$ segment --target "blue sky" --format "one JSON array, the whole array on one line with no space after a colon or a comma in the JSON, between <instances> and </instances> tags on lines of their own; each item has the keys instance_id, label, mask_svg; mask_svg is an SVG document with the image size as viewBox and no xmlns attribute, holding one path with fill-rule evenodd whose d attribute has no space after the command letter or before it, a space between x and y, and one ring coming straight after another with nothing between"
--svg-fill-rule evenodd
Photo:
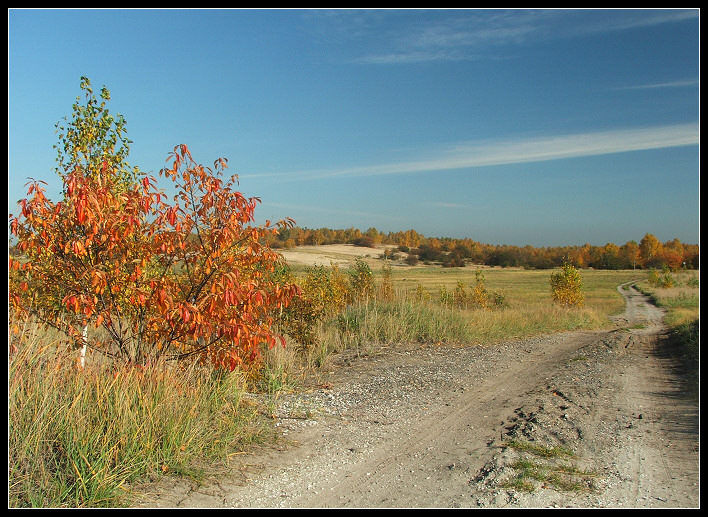
<instances>
[{"instance_id":1,"label":"blue sky","mask_svg":"<svg viewBox=\"0 0 708 517\"><path fill-rule=\"evenodd\" d=\"M468 237L483 243L542 246L623 243L651 233L663 240L699 243L699 10L12 10L8 12L8 213L17 213L16 202L24 196L28 176L49 182L48 195L57 200L60 185L55 166L56 123L71 113L82 75L89 77L96 92L104 85L111 91L110 111L124 115L131 144L130 163L156 175L175 145L186 143L197 161L206 164L225 156L245 195L261 197L258 220L292 217L300 227L375 228L385 232L413 229L427 236Z\"/></svg>"}]
</instances>

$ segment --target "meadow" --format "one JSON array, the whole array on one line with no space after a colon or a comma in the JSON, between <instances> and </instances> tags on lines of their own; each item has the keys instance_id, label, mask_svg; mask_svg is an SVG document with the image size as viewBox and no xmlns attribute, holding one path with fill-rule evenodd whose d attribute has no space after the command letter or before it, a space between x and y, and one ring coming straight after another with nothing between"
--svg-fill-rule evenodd
<instances>
[{"instance_id":1,"label":"meadow","mask_svg":"<svg viewBox=\"0 0 708 517\"><path fill-rule=\"evenodd\" d=\"M391 269L392 299L382 300L374 295L368 300L348 305L340 312L318 323L316 344L295 354L296 345L272 352L276 357L273 369L281 372L291 380L297 378L297 371L305 371L323 367L329 356L345 349L353 349L370 354L378 345L402 342L489 346L502 340L519 339L562 331L599 329L611 325L610 317L624 311L624 302L616 286L631 281L640 281L646 277L645 271L582 270L584 303L581 307L568 308L552 303L549 280L552 270L526 270L518 268L480 268L473 266L461 268L444 268L433 265L404 266L395 264ZM455 292L463 289L469 298L475 288L477 271L481 272L484 285L490 299L489 307L482 309L473 304L455 303ZM368 263L373 273L375 285L382 284L381 261L369 257ZM303 276L311 267L299 265L292 268L295 274Z\"/></svg>"},{"instance_id":2,"label":"meadow","mask_svg":"<svg viewBox=\"0 0 708 517\"><path fill-rule=\"evenodd\" d=\"M366 258L373 274L373 291L313 320L313 337L306 347L286 335L286 346L263 351L263 362L249 371L222 372L195 364L160 363L147 368L89 360L84 370L75 369L76 352L59 345L60 338L30 320L11 322L9 366L9 507L112 507L129 505L132 486L167 475L188 476L198 481L218 469L228 468L229 459L257 444L272 442L275 436L269 404L282 390L297 390L326 366L333 356L345 350L371 354L380 346L393 343L440 343L464 346L492 346L497 342L559 332L605 328L612 325L611 316L621 313L625 306L616 286L631 281L642 287L670 312L667 319L676 329L684 329L689 342L695 326L695 350L698 346L698 271L673 273L674 283L670 288L650 284L648 271L581 270L584 304L580 307L561 307L551 301L549 278L553 271L493 268L393 265L386 274L380 259L372 256ZM488 297L486 308L468 302L481 277ZM302 279L312 268L302 264L292 266L291 275ZM346 263L340 264L342 274L347 274Z\"/></svg>"}]
</instances>

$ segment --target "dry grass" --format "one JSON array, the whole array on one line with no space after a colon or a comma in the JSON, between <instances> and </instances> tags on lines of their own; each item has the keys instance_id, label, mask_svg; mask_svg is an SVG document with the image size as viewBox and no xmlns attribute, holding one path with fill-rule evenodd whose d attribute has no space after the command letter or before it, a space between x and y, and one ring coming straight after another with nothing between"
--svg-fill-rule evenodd
<instances>
[{"instance_id":1,"label":"dry grass","mask_svg":"<svg viewBox=\"0 0 708 517\"><path fill-rule=\"evenodd\" d=\"M600 329L611 325L610 317L624 311L624 300L617 290L619 284L643 278L646 273L631 271L603 271L581 270L585 306L578 308L564 308L552 302L550 280L552 270L534 270L468 267L460 268L445 268L427 265L409 266L395 264L391 271L394 296L384 301L373 297L359 303L351 304L339 313L323 320L317 325L315 342L300 353L288 350L271 353L271 360L279 365L271 368L294 382L303 375L302 368L313 374L326 365L330 356L346 349L370 353L382 345L394 343L443 343L461 345L490 345L504 340L525 338L563 331ZM450 294L461 285L471 293L476 285L476 273L479 268L483 274L483 279L487 292L503 303L490 303L487 309L457 306L441 302L440 293L442 287ZM373 271L376 282L381 282L383 261L369 257L367 261ZM352 252L351 263L367 249L350 246L337 248L338 253ZM297 260L295 266L291 266L296 275L307 275L307 269ZM291 255L303 253L311 256L318 247L290 250ZM341 272L346 272L346 267L340 267Z\"/></svg>"},{"instance_id":2,"label":"dry grass","mask_svg":"<svg viewBox=\"0 0 708 517\"><path fill-rule=\"evenodd\" d=\"M157 475L176 474L198 478L203 475L205 463L222 463L228 455L252 443L267 439L271 432L255 407L242 405L245 382L242 374L217 375L210 369L159 364L144 368L113 364L94 364L81 371L75 367L76 352L61 346L56 337L29 321L18 322L18 334L12 335L8 382L8 438L9 459L8 507L113 507L128 504L130 483Z\"/></svg>"}]
</instances>

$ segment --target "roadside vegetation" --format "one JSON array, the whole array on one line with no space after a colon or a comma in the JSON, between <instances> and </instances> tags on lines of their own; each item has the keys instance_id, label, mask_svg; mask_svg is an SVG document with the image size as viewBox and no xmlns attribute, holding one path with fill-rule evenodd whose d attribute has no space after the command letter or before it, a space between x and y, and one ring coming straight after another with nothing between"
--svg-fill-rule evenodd
<instances>
[{"instance_id":1,"label":"roadside vegetation","mask_svg":"<svg viewBox=\"0 0 708 517\"><path fill-rule=\"evenodd\" d=\"M666 269L660 270L653 270L649 272L645 280L636 284L638 289L649 296L656 305L666 310L665 322L670 329L669 343L682 360L684 368L692 380L693 389L697 392L698 388L699 358L699 326L700 300L699 275L698 271L682 271L676 272Z\"/></svg>"},{"instance_id":2,"label":"roadside vegetation","mask_svg":"<svg viewBox=\"0 0 708 517\"><path fill-rule=\"evenodd\" d=\"M166 475L186 476L199 481L208 472L226 465L233 454L247 447L273 439L272 426L257 407L244 398L247 382L245 375L236 372L220 373L197 365L181 366L162 364L145 367L88 360L83 370L75 367L77 352L61 344L59 338L29 319L11 338L8 383L8 507L113 507L127 504L131 485Z\"/></svg>"},{"instance_id":3,"label":"roadside vegetation","mask_svg":"<svg viewBox=\"0 0 708 517\"><path fill-rule=\"evenodd\" d=\"M366 267L369 271L371 285L366 296L351 294L354 288L340 268L320 266L291 268L286 274L302 287L301 299L284 312L282 327L286 335L286 347L274 349L267 359L280 364L276 369L297 385L298 371L311 373L323 368L332 356L345 350L371 355L379 346L400 343L471 345L489 345L503 340L518 339L564 331L598 329L610 325L610 317L624 310L624 302L616 290L618 284L643 278L647 272L627 271L583 271L583 306L571 306L553 301L551 275L557 272L514 269L469 267L448 269L439 266L391 267L384 264L379 271L358 259L353 271ZM320 279L315 288L311 281L315 275Z\"/></svg>"}]
</instances>

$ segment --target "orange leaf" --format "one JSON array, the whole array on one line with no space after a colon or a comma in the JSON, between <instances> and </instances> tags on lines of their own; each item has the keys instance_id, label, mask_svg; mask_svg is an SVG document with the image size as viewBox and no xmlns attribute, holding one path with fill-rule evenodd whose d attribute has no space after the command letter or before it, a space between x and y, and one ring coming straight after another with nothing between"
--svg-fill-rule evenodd
<instances>
[{"instance_id":1,"label":"orange leaf","mask_svg":"<svg viewBox=\"0 0 708 517\"><path fill-rule=\"evenodd\" d=\"M77 206L76 209L78 221L79 223L83 224L86 218L86 215L84 209L83 203L80 202Z\"/></svg>"}]
</instances>

